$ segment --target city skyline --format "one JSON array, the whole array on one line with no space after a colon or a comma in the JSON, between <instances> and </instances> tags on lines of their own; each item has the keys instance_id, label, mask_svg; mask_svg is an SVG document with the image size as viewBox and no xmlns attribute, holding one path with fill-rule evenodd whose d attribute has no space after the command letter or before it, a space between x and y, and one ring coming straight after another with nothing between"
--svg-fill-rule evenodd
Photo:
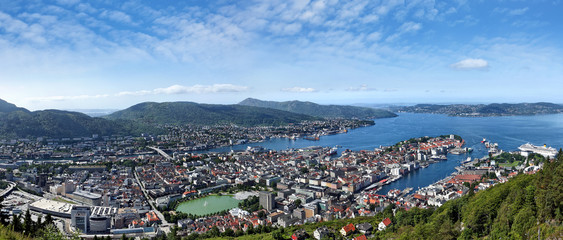
<instances>
[{"instance_id":1,"label":"city skyline","mask_svg":"<svg viewBox=\"0 0 563 240\"><path fill-rule=\"evenodd\" d=\"M532 3L513 1L454 1L450 2L418 1L250 1L241 3L236 1L201 2L86 2L74 0L55 1L14 1L0 2L0 98L31 110L52 108L65 109L103 108L120 109L145 101L190 101L204 103L234 104L248 97L277 101L300 100L328 104L380 103L509 102L563 102L558 90L563 88L562 46L560 40L563 34L558 11L563 4L559 1L539 1Z\"/></svg>"}]
</instances>

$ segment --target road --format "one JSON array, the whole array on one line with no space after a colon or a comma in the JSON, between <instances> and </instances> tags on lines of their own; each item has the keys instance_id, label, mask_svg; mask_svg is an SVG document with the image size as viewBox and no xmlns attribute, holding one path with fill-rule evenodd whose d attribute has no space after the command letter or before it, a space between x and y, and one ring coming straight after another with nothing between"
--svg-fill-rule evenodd
<instances>
[{"instance_id":1,"label":"road","mask_svg":"<svg viewBox=\"0 0 563 240\"><path fill-rule=\"evenodd\" d=\"M156 214L162 222L161 226L161 230L167 234L170 232L170 226L171 226L175 225L173 224L168 223L161 212L155 207L153 199L148 195L144 187L141 183L138 175L136 171L134 171L134 174L138 184L139 184L144 195L150 205L152 209Z\"/></svg>"},{"instance_id":2,"label":"road","mask_svg":"<svg viewBox=\"0 0 563 240\"><path fill-rule=\"evenodd\" d=\"M9 193L15 188L16 184L16 183L10 181L8 182L9 184L8 188L4 189L1 193L0 191L0 197L3 197Z\"/></svg>"}]
</instances>

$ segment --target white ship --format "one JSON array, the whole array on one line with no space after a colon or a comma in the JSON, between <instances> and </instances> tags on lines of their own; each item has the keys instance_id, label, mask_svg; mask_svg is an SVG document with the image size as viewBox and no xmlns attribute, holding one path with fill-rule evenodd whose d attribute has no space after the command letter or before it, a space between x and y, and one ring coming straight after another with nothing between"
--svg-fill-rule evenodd
<instances>
[{"instance_id":1,"label":"white ship","mask_svg":"<svg viewBox=\"0 0 563 240\"><path fill-rule=\"evenodd\" d=\"M556 149L551 147L547 147L546 145L542 146L536 146L529 143L527 143L520 146L519 149L523 153L535 153L543 155L545 157L554 158L557 154L558 153Z\"/></svg>"}]
</instances>

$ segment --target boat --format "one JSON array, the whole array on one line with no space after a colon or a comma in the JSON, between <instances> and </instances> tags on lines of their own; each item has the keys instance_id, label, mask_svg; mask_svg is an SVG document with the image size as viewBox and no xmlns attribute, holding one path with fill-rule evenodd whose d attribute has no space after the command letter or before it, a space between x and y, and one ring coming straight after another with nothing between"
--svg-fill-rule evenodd
<instances>
[{"instance_id":1,"label":"boat","mask_svg":"<svg viewBox=\"0 0 563 240\"><path fill-rule=\"evenodd\" d=\"M468 163L472 161L472 159L473 158L469 157L467 159L462 162L463 163Z\"/></svg>"},{"instance_id":2,"label":"boat","mask_svg":"<svg viewBox=\"0 0 563 240\"><path fill-rule=\"evenodd\" d=\"M303 138L306 140L314 141L318 141L321 139L317 136L308 136Z\"/></svg>"},{"instance_id":3,"label":"boat","mask_svg":"<svg viewBox=\"0 0 563 240\"><path fill-rule=\"evenodd\" d=\"M540 154L546 157L554 158L557 154L558 153L556 149L552 147L547 147L547 145L541 146L536 146L532 144L528 143L521 145L518 149L523 152L533 153Z\"/></svg>"},{"instance_id":4,"label":"boat","mask_svg":"<svg viewBox=\"0 0 563 240\"><path fill-rule=\"evenodd\" d=\"M481 143L485 143L487 141L486 138L483 138L481 142Z\"/></svg>"},{"instance_id":5,"label":"boat","mask_svg":"<svg viewBox=\"0 0 563 240\"><path fill-rule=\"evenodd\" d=\"M328 155L336 155L337 153L337 148L335 147L331 149L328 153Z\"/></svg>"}]
</instances>

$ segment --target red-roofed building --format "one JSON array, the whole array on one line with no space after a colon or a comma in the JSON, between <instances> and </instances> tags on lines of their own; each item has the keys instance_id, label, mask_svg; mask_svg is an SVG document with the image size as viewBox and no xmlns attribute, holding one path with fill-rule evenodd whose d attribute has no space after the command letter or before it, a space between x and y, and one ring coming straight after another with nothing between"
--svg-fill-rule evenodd
<instances>
[{"instance_id":1,"label":"red-roofed building","mask_svg":"<svg viewBox=\"0 0 563 240\"><path fill-rule=\"evenodd\" d=\"M481 179L481 175L470 174L467 174L463 175L457 175L452 179L449 181L447 182L449 183L458 184L462 184L465 182L467 182L472 183Z\"/></svg>"},{"instance_id":2,"label":"red-roofed building","mask_svg":"<svg viewBox=\"0 0 563 240\"><path fill-rule=\"evenodd\" d=\"M367 237L364 235L361 235L352 239L356 240L367 240Z\"/></svg>"},{"instance_id":3,"label":"red-roofed building","mask_svg":"<svg viewBox=\"0 0 563 240\"><path fill-rule=\"evenodd\" d=\"M355 232L356 228L355 228L354 224L351 223L343 227L340 231L340 232L343 236L347 236L352 233Z\"/></svg>"},{"instance_id":4,"label":"red-roofed building","mask_svg":"<svg viewBox=\"0 0 563 240\"><path fill-rule=\"evenodd\" d=\"M381 231L385 230L389 225L391 225L392 222L391 221L389 218L384 219L382 222L380 222L378 226L378 230Z\"/></svg>"}]
</instances>

